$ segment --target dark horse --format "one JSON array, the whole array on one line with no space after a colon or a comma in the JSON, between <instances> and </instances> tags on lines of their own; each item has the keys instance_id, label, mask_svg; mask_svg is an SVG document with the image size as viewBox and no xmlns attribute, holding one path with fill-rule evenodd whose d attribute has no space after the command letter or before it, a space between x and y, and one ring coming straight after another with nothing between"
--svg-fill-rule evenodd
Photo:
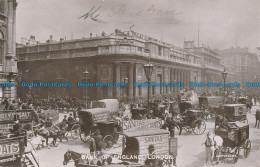
<instances>
[{"instance_id":1,"label":"dark horse","mask_svg":"<svg viewBox=\"0 0 260 167\"><path fill-rule=\"evenodd\" d=\"M43 137L46 141L46 145L49 149L49 143L48 145L49 138L53 138L52 144L55 146L58 146L56 145L57 139L58 138L60 138L61 133L59 128L55 126L46 128L44 126L39 129L36 129L35 132L36 135L39 135Z\"/></svg>"},{"instance_id":2,"label":"dark horse","mask_svg":"<svg viewBox=\"0 0 260 167\"><path fill-rule=\"evenodd\" d=\"M258 108L256 111L256 116L255 114L256 120L255 127L255 129L258 123L258 129L259 129L260 115L260 110Z\"/></svg>"}]
</instances>

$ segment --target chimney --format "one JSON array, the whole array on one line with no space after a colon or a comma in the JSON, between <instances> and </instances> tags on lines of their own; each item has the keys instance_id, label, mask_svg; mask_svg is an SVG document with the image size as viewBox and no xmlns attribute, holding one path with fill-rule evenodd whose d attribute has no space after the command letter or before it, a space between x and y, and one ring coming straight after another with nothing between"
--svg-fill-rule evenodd
<instances>
[{"instance_id":1,"label":"chimney","mask_svg":"<svg viewBox=\"0 0 260 167\"><path fill-rule=\"evenodd\" d=\"M90 38L92 38L92 33L90 33Z\"/></svg>"}]
</instances>

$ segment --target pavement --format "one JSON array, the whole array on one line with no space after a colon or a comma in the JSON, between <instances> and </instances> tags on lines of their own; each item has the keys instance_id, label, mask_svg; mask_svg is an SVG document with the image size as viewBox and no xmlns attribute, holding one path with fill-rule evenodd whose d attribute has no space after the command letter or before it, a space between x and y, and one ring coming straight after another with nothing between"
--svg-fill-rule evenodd
<instances>
[{"instance_id":1,"label":"pavement","mask_svg":"<svg viewBox=\"0 0 260 167\"><path fill-rule=\"evenodd\" d=\"M200 145L206 140L206 132L214 130L214 120L210 120L206 122L207 129L204 134L200 135L190 134L184 131L183 131L182 135L178 135L178 131L176 131L176 136L178 139L178 149L177 158L176 162L178 167L206 167L205 161L206 155L205 150L205 146ZM51 147L50 149L44 148L38 151L37 151L40 161L40 167L62 167L63 158L64 154L68 149L81 153L89 153L89 148L88 143L84 143L79 139L73 139L70 137L68 142L66 141L59 143L59 147ZM252 112L247 114L248 119L250 128L249 138L251 142L252 147L251 148L251 152L248 158L244 158L242 153L244 151L240 149L241 156L236 164L229 164L224 162L220 162L219 164L214 166L221 167L260 167L260 129L254 128L255 124L255 110L260 106L252 106ZM120 148L121 141L120 140L113 150L112 148L109 152L112 153L121 153L121 146ZM71 162L66 167L73 167L75 163ZM60 114L60 120L62 120L64 114Z\"/></svg>"}]
</instances>

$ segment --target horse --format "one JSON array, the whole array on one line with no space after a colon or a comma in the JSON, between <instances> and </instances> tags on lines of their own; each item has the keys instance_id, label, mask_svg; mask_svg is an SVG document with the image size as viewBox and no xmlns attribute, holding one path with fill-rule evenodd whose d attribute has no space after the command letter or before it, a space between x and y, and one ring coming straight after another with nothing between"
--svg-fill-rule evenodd
<instances>
[{"instance_id":1,"label":"horse","mask_svg":"<svg viewBox=\"0 0 260 167\"><path fill-rule=\"evenodd\" d=\"M221 137L210 132L209 133L208 131L207 136L205 143L202 144L205 144L206 154L206 163L208 163L208 162L209 157L212 165L213 163L215 158L217 164L218 163L219 163L220 154L221 152L220 150L223 145L223 139Z\"/></svg>"},{"instance_id":2,"label":"horse","mask_svg":"<svg viewBox=\"0 0 260 167\"><path fill-rule=\"evenodd\" d=\"M46 128L43 125L40 129L36 129L34 133L35 133L36 136L39 135L43 137L46 141L46 145L49 149L50 148L48 143L49 139L49 138L53 138L52 144L57 147L56 142L57 142L57 138L60 138L60 133L61 133L59 128L56 126L54 126Z\"/></svg>"},{"instance_id":3,"label":"horse","mask_svg":"<svg viewBox=\"0 0 260 167\"><path fill-rule=\"evenodd\" d=\"M256 128L258 122L258 129L259 129L260 115L260 110L258 108L256 111L256 116L255 114L256 119L255 128Z\"/></svg>"},{"instance_id":4,"label":"horse","mask_svg":"<svg viewBox=\"0 0 260 167\"><path fill-rule=\"evenodd\" d=\"M68 124L62 121L63 122L61 122L55 125L58 127L59 127L60 131L60 141L61 143L63 138L67 140L68 142L68 137L67 136L69 129L68 128Z\"/></svg>"},{"instance_id":5,"label":"horse","mask_svg":"<svg viewBox=\"0 0 260 167\"><path fill-rule=\"evenodd\" d=\"M74 162L74 166L75 166L77 167L79 163L82 159L82 154L69 150L64 154L64 156L63 165L67 165L70 160L72 159Z\"/></svg>"}]
</instances>

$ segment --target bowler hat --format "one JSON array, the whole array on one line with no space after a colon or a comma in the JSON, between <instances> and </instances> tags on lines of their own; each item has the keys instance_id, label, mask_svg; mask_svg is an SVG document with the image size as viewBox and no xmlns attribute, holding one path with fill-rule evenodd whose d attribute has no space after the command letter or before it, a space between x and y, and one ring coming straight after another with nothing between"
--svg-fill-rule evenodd
<instances>
[{"instance_id":1,"label":"bowler hat","mask_svg":"<svg viewBox=\"0 0 260 167\"><path fill-rule=\"evenodd\" d=\"M151 150L155 150L155 146L153 145L149 145L148 149Z\"/></svg>"}]
</instances>

